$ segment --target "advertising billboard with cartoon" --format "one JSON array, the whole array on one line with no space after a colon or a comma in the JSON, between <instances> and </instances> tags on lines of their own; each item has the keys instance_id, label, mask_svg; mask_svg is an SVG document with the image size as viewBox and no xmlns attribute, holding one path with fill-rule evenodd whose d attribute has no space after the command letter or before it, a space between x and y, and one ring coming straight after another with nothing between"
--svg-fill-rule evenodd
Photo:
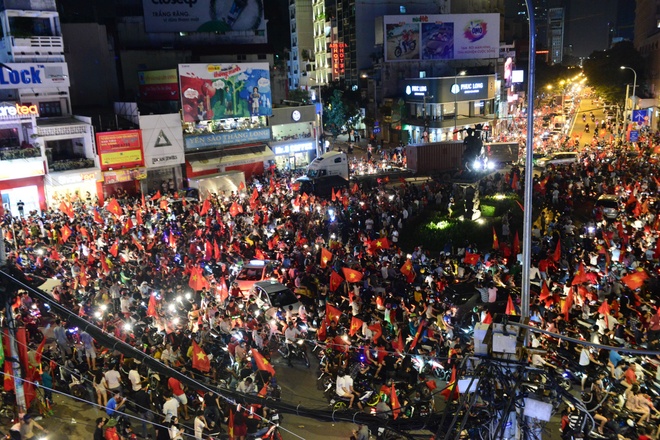
<instances>
[{"instance_id":1,"label":"advertising billboard with cartoon","mask_svg":"<svg viewBox=\"0 0 660 440\"><path fill-rule=\"evenodd\" d=\"M272 116L272 101L269 70L269 63L245 63L241 64L179 64L179 82L184 122L190 122L259 116Z\"/></svg>"},{"instance_id":2,"label":"advertising billboard with cartoon","mask_svg":"<svg viewBox=\"0 0 660 440\"><path fill-rule=\"evenodd\" d=\"M441 60L497 58L499 53L500 14L436 14L434 15L400 15L384 17L384 48L386 61L422 60Z\"/></svg>"}]
</instances>

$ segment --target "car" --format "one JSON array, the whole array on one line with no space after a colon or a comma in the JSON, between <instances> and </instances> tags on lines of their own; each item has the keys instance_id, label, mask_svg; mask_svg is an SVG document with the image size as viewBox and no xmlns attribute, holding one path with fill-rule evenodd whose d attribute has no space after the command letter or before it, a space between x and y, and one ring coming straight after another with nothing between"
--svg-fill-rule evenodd
<instances>
[{"instance_id":1,"label":"car","mask_svg":"<svg viewBox=\"0 0 660 440\"><path fill-rule=\"evenodd\" d=\"M275 274L274 273L278 266L276 262L269 260L251 260L246 264L244 264L234 280L243 294L249 292L253 285L257 282L274 278Z\"/></svg>"},{"instance_id":2,"label":"car","mask_svg":"<svg viewBox=\"0 0 660 440\"><path fill-rule=\"evenodd\" d=\"M576 163L579 161L579 156L577 152L554 152L556 153L551 153L542 158L538 159L536 162L536 167L544 168L550 165L560 165Z\"/></svg>"},{"instance_id":3,"label":"car","mask_svg":"<svg viewBox=\"0 0 660 440\"><path fill-rule=\"evenodd\" d=\"M599 197L595 203L595 207L599 207L602 208L603 216L609 219L615 219L618 217L620 208L619 201L619 197L613 194L604 194Z\"/></svg>"},{"instance_id":4,"label":"car","mask_svg":"<svg viewBox=\"0 0 660 440\"><path fill-rule=\"evenodd\" d=\"M254 283L249 292L249 296L255 298L255 303L268 319L273 318L280 308L285 312L291 310L291 315L297 315L302 304L294 293L286 286L274 280L259 281Z\"/></svg>"}]
</instances>

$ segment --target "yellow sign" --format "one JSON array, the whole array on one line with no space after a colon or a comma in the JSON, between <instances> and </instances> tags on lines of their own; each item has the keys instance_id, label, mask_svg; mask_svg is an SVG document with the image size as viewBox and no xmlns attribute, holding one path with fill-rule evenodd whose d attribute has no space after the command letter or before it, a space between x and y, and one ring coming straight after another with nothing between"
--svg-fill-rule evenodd
<instances>
[{"instance_id":1,"label":"yellow sign","mask_svg":"<svg viewBox=\"0 0 660 440\"><path fill-rule=\"evenodd\" d=\"M105 184L109 184L132 181L137 180L143 180L147 178L147 172L146 168L143 167L139 168L125 169L103 172Z\"/></svg>"},{"instance_id":2,"label":"yellow sign","mask_svg":"<svg viewBox=\"0 0 660 440\"><path fill-rule=\"evenodd\" d=\"M138 73L139 77L139 82L141 85L162 84L178 84L178 76L177 69L164 69L166 70L143 71Z\"/></svg>"},{"instance_id":3,"label":"yellow sign","mask_svg":"<svg viewBox=\"0 0 660 440\"><path fill-rule=\"evenodd\" d=\"M134 149L132 150L127 150L118 152L110 153L105 153L101 155L101 162L102 166L110 166L120 164L134 163L138 163L142 161L142 150L138 149Z\"/></svg>"}]
</instances>

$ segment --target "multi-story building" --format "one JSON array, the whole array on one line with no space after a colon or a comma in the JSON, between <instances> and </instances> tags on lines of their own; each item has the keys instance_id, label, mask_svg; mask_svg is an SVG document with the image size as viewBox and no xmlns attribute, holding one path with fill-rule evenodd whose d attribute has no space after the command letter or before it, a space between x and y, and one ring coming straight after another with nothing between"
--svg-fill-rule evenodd
<instances>
[{"instance_id":1,"label":"multi-story building","mask_svg":"<svg viewBox=\"0 0 660 440\"><path fill-rule=\"evenodd\" d=\"M637 0L634 31L634 43L635 47L642 55L646 60L646 69L647 87L653 96L657 97L660 90L660 0Z\"/></svg>"},{"instance_id":2,"label":"multi-story building","mask_svg":"<svg viewBox=\"0 0 660 440\"><path fill-rule=\"evenodd\" d=\"M547 35L548 41L547 46L549 51L548 60L550 64L561 64L564 56L564 36L565 22L564 7L548 8L547 19L547 26L548 30Z\"/></svg>"},{"instance_id":3,"label":"multi-story building","mask_svg":"<svg viewBox=\"0 0 660 440\"><path fill-rule=\"evenodd\" d=\"M314 33L312 15L312 0L289 0L289 12L291 39L291 49L289 53L288 66L288 85L289 89L298 89L301 85L301 77L306 76L307 72L311 72L313 63Z\"/></svg>"},{"instance_id":4,"label":"multi-story building","mask_svg":"<svg viewBox=\"0 0 660 440\"><path fill-rule=\"evenodd\" d=\"M69 90L70 82L59 18L55 0L32 1L4 0L0 10L1 32L0 39L0 102L0 190L4 209L18 215L17 202L22 201L25 212L44 210L49 205L81 199L92 200L96 197L100 175L94 148L92 127L88 119L72 116Z\"/></svg>"}]
</instances>

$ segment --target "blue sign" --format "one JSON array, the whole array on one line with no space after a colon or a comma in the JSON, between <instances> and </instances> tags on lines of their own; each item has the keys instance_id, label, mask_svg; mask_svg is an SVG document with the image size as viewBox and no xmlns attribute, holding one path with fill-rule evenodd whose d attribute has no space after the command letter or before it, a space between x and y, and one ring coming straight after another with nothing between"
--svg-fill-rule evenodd
<instances>
[{"instance_id":1,"label":"blue sign","mask_svg":"<svg viewBox=\"0 0 660 440\"><path fill-rule=\"evenodd\" d=\"M633 130L629 132L631 133L630 134L629 138L630 142L637 142L639 138L639 131Z\"/></svg>"},{"instance_id":2,"label":"blue sign","mask_svg":"<svg viewBox=\"0 0 660 440\"><path fill-rule=\"evenodd\" d=\"M263 128L259 129L215 133L200 135L184 136L185 149L190 149L207 148L230 145L238 145L246 143L269 141L271 137L271 132L270 128Z\"/></svg>"},{"instance_id":3,"label":"blue sign","mask_svg":"<svg viewBox=\"0 0 660 440\"><path fill-rule=\"evenodd\" d=\"M632 121L638 124L639 125L646 125L648 122L648 111L646 110L633 110L632 115Z\"/></svg>"}]
</instances>

